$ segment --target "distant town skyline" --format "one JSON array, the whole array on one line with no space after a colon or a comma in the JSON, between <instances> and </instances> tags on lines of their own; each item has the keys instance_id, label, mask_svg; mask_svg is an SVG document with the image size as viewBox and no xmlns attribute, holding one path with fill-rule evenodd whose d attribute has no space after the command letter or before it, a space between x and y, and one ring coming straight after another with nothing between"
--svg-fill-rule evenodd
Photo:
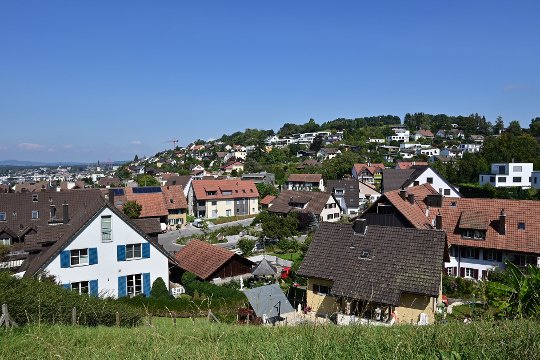
<instances>
[{"instance_id":1,"label":"distant town skyline","mask_svg":"<svg viewBox=\"0 0 540 360\"><path fill-rule=\"evenodd\" d=\"M536 1L460 1L448 3L387 1L374 3L305 1L260 3L246 1L185 3L170 1L151 3L139 1L49 2L36 1L4 2L0 14L0 31L2 38L0 65L0 121L1 127L0 160L83 162L132 159L136 154L149 156L173 146L168 141L176 138L181 146L199 138L206 140L250 128L277 129L285 123L303 123L313 118L319 123L342 117L349 118L388 114L404 117L407 112L458 115L478 113L494 123L498 115L507 123L518 119L524 128L540 113L540 48L537 44L540 34L537 19L540 3Z\"/></svg>"}]
</instances>

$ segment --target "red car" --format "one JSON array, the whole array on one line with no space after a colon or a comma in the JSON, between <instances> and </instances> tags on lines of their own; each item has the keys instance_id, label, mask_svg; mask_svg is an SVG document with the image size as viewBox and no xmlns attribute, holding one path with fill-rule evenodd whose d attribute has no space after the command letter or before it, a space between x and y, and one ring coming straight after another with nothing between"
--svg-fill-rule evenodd
<instances>
[{"instance_id":1,"label":"red car","mask_svg":"<svg viewBox=\"0 0 540 360\"><path fill-rule=\"evenodd\" d=\"M289 278L291 269L290 267L284 267L281 271L281 279L285 279Z\"/></svg>"},{"instance_id":2,"label":"red car","mask_svg":"<svg viewBox=\"0 0 540 360\"><path fill-rule=\"evenodd\" d=\"M442 303L444 303L446 307L447 305L448 307L449 303L448 299L446 295L442 295Z\"/></svg>"}]
</instances>

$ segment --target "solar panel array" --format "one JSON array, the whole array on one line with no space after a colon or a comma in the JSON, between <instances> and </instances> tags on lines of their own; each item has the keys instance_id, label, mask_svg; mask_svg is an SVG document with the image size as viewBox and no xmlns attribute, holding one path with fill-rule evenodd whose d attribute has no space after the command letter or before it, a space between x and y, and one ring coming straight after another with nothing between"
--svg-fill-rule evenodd
<instances>
[{"instance_id":1,"label":"solar panel array","mask_svg":"<svg viewBox=\"0 0 540 360\"><path fill-rule=\"evenodd\" d=\"M161 193L162 192L161 187L136 187L132 189L133 191L133 193L140 194L159 193Z\"/></svg>"},{"instance_id":2,"label":"solar panel array","mask_svg":"<svg viewBox=\"0 0 540 360\"><path fill-rule=\"evenodd\" d=\"M116 196L123 196L124 194L124 189L111 189L113 190L113 194Z\"/></svg>"}]
</instances>

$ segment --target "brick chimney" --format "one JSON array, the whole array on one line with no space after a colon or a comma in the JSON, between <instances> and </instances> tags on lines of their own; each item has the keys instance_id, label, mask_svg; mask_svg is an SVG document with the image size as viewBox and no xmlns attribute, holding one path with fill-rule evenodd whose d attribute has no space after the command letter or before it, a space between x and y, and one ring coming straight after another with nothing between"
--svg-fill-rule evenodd
<instances>
[{"instance_id":1,"label":"brick chimney","mask_svg":"<svg viewBox=\"0 0 540 360\"><path fill-rule=\"evenodd\" d=\"M410 204L414 204L415 200L415 195L413 194L408 194L407 198Z\"/></svg>"},{"instance_id":2,"label":"brick chimney","mask_svg":"<svg viewBox=\"0 0 540 360\"><path fill-rule=\"evenodd\" d=\"M407 193L405 189L402 187L399 192L400 197L404 200L406 200Z\"/></svg>"},{"instance_id":3,"label":"brick chimney","mask_svg":"<svg viewBox=\"0 0 540 360\"><path fill-rule=\"evenodd\" d=\"M69 205L66 203L64 203L63 206L63 223L66 224L69 222Z\"/></svg>"}]
</instances>

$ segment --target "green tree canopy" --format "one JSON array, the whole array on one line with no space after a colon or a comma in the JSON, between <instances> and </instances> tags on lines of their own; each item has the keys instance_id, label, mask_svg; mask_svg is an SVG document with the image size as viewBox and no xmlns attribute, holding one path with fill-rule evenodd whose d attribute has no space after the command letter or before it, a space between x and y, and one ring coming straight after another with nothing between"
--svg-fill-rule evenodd
<instances>
[{"instance_id":1,"label":"green tree canopy","mask_svg":"<svg viewBox=\"0 0 540 360\"><path fill-rule=\"evenodd\" d=\"M123 213L131 219L135 219L139 217L141 213L142 209L142 205L139 204L135 201L128 201L122 206Z\"/></svg>"},{"instance_id":2,"label":"green tree canopy","mask_svg":"<svg viewBox=\"0 0 540 360\"><path fill-rule=\"evenodd\" d=\"M135 180L139 186L160 186L160 185L159 181L152 176L147 174L141 174L137 176Z\"/></svg>"}]
</instances>

